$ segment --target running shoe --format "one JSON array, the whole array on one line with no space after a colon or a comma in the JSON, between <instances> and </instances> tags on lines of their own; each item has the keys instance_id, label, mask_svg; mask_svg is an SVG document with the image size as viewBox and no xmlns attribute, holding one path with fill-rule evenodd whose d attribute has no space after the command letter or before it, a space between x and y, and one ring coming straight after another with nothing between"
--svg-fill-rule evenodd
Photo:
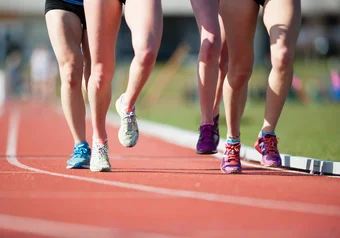
<instances>
[{"instance_id":1,"label":"running shoe","mask_svg":"<svg viewBox=\"0 0 340 238\"><path fill-rule=\"evenodd\" d=\"M262 137L259 137L254 146L257 151L262 154L261 165L269 167L280 167L282 163L280 154L279 153L277 145L278 143L277 139L275 135L267 134Z\"/></svg>"},{"instance_id":2,"label":"running shoe","mask_svg":"<svg viewBox=\"0 0 340 238\"><path fill-rule=\"evenodd\" d=\"M228 143L226 143L225 146L225 150L224 155L222 159L221 166L220 168L223 173L230 174L237 174L242 172L241 162L240 159L240 155L241 143L234 144Z\"/></svg>"},{"instance_id":3,"label":"running shoe","mask_svg":"<svg viewBox=\"0 0 340 238\"><path fill-rule=\"evenodd\" d=\"M86 142L79 142L81 143L77 143L74 147L74 151L73 154L71 154L72 157L67 161L67 165L66 168L69 169L74 169L89 168L91 153L91 149L89 148L89 144Z\"/></svg>"},{"instance_id":4,"label":"running shoe","mask_svg":"<svg viewBox=\"0 0 340 238\"><path fill-rule=\"evenodd\" d=\"M199 154L213 154L217 153L217 147L216 142L214 139L218 134L216 130L215 131L215 127L216 126L207 124L205 125L200 126L199 130L200 132L199 138L196 147L196 153Z\"/></svg>"},{"instance_id":5,"label":"running shoe","mask_svg":"<svg viewBox=\"0 0 340 238\"><path fill-rule=\"evenodd\" d=\"M118 134L118 137L121 144L126 147L134 147L137 143L139 137L139 133L138 126L135 113L135 108L134 106L133 111L127 113L122 104L123 94L122 94L115 104L117 112L119 115L121 119L121 123Z\"/></svg>"},{"instance_id":6,"label":"running shoe","mask_svg":"<svg viewBox=\"0 0 340 238\"><path fill-rule=\"evenodd\" d=\"M90 162L90 170L94 172L104 172L111 171L111 166L109 161L108 152L108 143L106 140L105 144L101 144L99 143L93 142L91 159Z\"/></svg>"}]
</instances>

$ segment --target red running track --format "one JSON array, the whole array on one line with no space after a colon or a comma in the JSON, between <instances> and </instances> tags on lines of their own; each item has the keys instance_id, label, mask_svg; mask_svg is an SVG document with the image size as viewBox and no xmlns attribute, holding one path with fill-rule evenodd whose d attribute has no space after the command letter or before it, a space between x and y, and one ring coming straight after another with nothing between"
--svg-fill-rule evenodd
<instances>
[{"instance_id":1,"label":"red running track","mask_svg":"<svg viewBox=\"0 0 340 238\"><path fill-rule=\"evenodd\" d=\"M118 143L117 129L108 125L109 143L109 151L113 171L109 173L95 173L88 170L66 170L65 165L74 144L63 116L57 106L26 102L6 104L0 119L0 237L201 237L340 237L340 179L279 171L253 167L244 167L244 173L240 175L224 175L219 170L219 160L212 156L204 156L196 155L194 150L167 143L153 137L141 135L138 145L133 148L125 148ZM87 134L90 141L91 132Z\"/></svg>"}]
</instances>

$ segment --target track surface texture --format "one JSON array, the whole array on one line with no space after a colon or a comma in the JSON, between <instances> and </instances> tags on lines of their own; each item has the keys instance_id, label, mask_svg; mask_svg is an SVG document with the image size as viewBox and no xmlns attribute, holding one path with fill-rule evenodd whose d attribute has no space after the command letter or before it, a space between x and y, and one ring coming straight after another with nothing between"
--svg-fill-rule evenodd
<instances>
[{"instance_id":1,"label":"track surface texture","mask_svg":"<svg viewBox=\"0 0 340 238\"><path fill-rule=\"evenodd\" d=\"M65 166L73 147L72 138L59 105L28 102L11 102L5 104L0 120L0 237L186 237L314 237L340 237L340 179L299 173L293 173L287 170L271 170L257 166L244 166L243 175L224 175L219 171L220 160L213 156L196 155L194 148L181 147L142 133L136 148L126 148L121 146L117 138L118 128L108 125L110 159L113 168L112 172L96 173L89 170L67 170ZM91 129L86 134L91 142ZM91 128L89 120L87 126Z\"/></svg>"}]
</instances>

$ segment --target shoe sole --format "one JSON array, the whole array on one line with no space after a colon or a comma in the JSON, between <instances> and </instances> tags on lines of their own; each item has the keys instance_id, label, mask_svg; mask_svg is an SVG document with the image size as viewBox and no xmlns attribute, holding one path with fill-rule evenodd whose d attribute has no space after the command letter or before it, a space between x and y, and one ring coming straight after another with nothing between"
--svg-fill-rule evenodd
<instances>
[{"instance_id":1,"label":"shoe sole","mask_svg":"<svg viewBox=\"0 0 340 238\"><path fill-rule=\"evenodd\" d=\"M76 165L68 166L70 165L66 166L66 169L88 169L91 167L88 165L80 165L74 164Z\"/></svg>"},{"instance_id":2,"label":"shoe sole","mask_svg":"<svg viewBox=\"0 0 340 238\"><path fill-rule=\"evenodd\" d=\"M122 145L127 148L131 148L135 146L136 146L136 145L138 141L138 138L135 143L136 144L129 145L131 144L125 144L121 138L120 139L119 133L118 131L118 137L119 141L121 144Z\"/></svg>"},{"instance_id":3,"label":"shoe sole","mask_svg":"<svg viewBox=\"0 0 340 238\"><path fill-rule=\"evenodd\" d=\"M216 151L197 151L196 149L196 154L202 155L209 154L216 154L217 153L217 149Z\"/></svg>"},{"instance_id":4,"label":"shoe sole","mask_svg":"<svg viewBox=\"0 0 340 238\"><path fill-rule=\"evenodd\" d=\"M90 167L90 170L93 172L110 172L113 170L110 168L96 168Z\"/></svg>"},{"instance_id":5,"label":"shoe sole","mask_svg":"<svg viewBox=\"0 0 340 238\"><path fill-rule=\"evenodd\" d=\"M234 169L229 172L227 172L222 169L219 169L223 172L221 173L228 174L241 174L242 173L242 169Z\"/></svg>"},{"instance_id":6,"label":"shoe sole","mask_svg":"<svg viewBox=\"0 0 340 238\"><path fill-rule=\"evenodd\" d=\"M265 167L278 168L282 167L281 163L280 165L274 163L272 164L267 164L261 160L260 164Z\"/></svg>"}]
</instances>

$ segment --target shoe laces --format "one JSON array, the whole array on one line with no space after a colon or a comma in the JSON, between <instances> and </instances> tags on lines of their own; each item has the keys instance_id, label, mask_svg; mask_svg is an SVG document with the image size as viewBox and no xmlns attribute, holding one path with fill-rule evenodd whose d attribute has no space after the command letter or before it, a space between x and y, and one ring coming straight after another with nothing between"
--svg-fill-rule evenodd
<instances>
[{"instance_id":1,"label":"shoe laces","mask_svg":"<svg viewBox=\"0 0 340 238\"><path fill-rule=\"evenodd\" d=\"M263 137L263 144L265 148L266 153L270 155L273 155L278 154L278 150L277 147L278 141L276 137L271 137L265 138L267 137Z\"/></svg>"},{"instance_id":2,"label":"shoe laces","mask_svg":"<svg viewBox=\"0 0 340 238\"><path fill-rule=\"evenodd\" d=\"M136 126L136 116L134 112L133 111L131 112L126 112L126 114L123 119L124 120L126 121L128 126L127 127L127 132L131 132L135 130Z\"/></svg>"},{"instance_id":3,"label":"shoe laces","mask_svg":"<svg viewBox=\"0 0 340 238\"><path fill-rule=\"evenodd\" d=\"M214 126L212 125L204 125L199 128L200 134L200 140L203 141L208 142L213 141L212 131L214 130Z\"/></svg>"},{"instance_id":4,"label":"shoe laces","mask_svg":"<svg viewBox=\"0 0 340 238\"><path fill-rule=\"evenodd\" d=\"M98 158L100 159L98 160L102 160L102 159L106 160L105 157L108 153L108 149L106 145L104 144L96 144L96 150L93 150L96 152L94 153L95 155L99 154Z\"/></svg>"},{"instance_id":5,"label":"shoe laces","mask_svg":"<svg viewBox=\"0 0 340 238\"><path fill-rule=\"evenodd\" d=\"M240 144L232 145L234 144L228 144L227 143L226 148L224 155L226 155L228 159L226 160L229 162L234 161L238 163L240 159L239 152L240 154Z\"/></svg>"},{"instance_id":6,"label":"shoe laces","mask_svg":"<svg viewBox=\"0 0 340 238\"><path fill-rule=\"evenodd\" d=\"M73 156L75 158L83 158L85 154L86 155L87 155L91 154L91 150L90 148L82 147L75 147L74 149L74 153L73 153L69 156Z\"/></svg>"}]
</instances>

